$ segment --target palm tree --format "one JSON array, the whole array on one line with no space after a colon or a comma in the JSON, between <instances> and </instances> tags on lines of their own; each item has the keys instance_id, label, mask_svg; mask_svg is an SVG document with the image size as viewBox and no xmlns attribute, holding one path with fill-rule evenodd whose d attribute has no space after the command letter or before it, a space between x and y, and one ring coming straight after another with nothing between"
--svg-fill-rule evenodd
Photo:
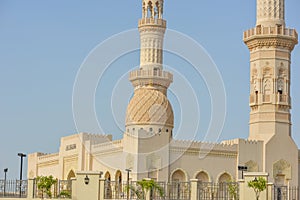
<instances>
[{"instance_id":1,"label":"palm tree","mask_svg":"<svg viewBox=\"0 0 300 200\"><path fill-rule=\"evenodd\" d=\"M152 191L157 190L160 196L162 197L164 196L164 192L162 187L157 184L154 180L148 180L144 179L140 181L137 181L137 185L135 186L131 185L127 186L130 190L132 192L137 196L137 199L141 200L145 200L146 198L146 194L150 191Z\"/></svg>"}]
</instances>

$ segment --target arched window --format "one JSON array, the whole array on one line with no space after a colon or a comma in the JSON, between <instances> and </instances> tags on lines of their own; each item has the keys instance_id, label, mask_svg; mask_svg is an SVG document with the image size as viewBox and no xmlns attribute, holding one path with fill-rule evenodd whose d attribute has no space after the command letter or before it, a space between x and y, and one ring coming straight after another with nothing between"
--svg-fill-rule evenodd
<instances>
[{"instance_id":1,"label":"arched window","mask_svg":"<svg viewBox=\"0 0 300 200\"><path fill-rule=\"evenodd\" d=\"M184 172L181 170L179 169L174 172L173 173L171 177L171 180L175 182L182 182L186 181L186 176Z\"/></svg>"},{"instance_id":2,"label":"arched window","mask_svg":"<svg viewBox=\"0 0 300 200\"><path fill-rule=\"evenodd\" d=\"M122 174L120 170L117 170L116 174L115 175L116 190L116 194L117 196L122 195Z\"/></svg>"},{"instance_id":3,"label":"arched window","mask_svg":"<svg viewBox=\"0 0 300 200\"><path fill-rule=\"evenodd\" d=\"M73 170L72 170L68 173L67 180L71 180L71 178L75 178L75 174Z\"/></svg>"},{"instance_id":4,"label":"arched window","mask_svg":"<svg viewBox=\"0 0 300 200\"><path fill-rule=\"evenodd\" d=\"M218 181L219 183L223 183L231 181L231 176L227 173L226 172L224 173L223 174L219 176Z\"/></svg>"},{"instance_id":5,"label":"arched window","mask_svg":"<svg viewBox=\"0 0 300 200\"><path fill-rule=\"evenodd\" d=\"M110 181L111 181L111 176L109 172L106 172L104 178L105 176L105 180Z\"/></svg>"},{"instance_id":6,"label":"arched window","mask_svg":"<svg viewBox=\"0 0 300 200\"><path fill-rule=\"evenodd\" d=\"M198 173L195 178L202 182L209 182L209 177L207 173L203 171L202 171Z\"/></svg>"}]
</instances>

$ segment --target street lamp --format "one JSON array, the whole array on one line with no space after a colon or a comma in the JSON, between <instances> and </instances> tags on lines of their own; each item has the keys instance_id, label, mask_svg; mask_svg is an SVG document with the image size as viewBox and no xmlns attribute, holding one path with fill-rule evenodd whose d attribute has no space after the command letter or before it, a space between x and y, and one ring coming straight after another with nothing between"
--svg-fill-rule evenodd
<instances>
[{"instance_id":1,"label":"street lamp","mask_svg":"<svg viewBox=\"0 0 300 200\"><path fill-rule=\"evenodd\" d=\"M103 173L104 172L100 171L99 178L102 178Z\"/></svg>"},{"instance_id":2,"label":"street lamp","mask_svg":"<svg viewBox=\"0 0 300 200\"><path fill-rule=\"evenodd\" d=\"M132 171L129 169L125 169L127 172L127 200L129 200L129 173Z\"/></svg>"},{"instance_id":3,"label":"street lamp","mask_svg":"<svg viewBox=\"0 0 300 200\"><path fill-rule=\"evenodd\" d=\"M22 184L22 178L23 164L23 157L26 157L26 155L27 154L21 153L16 154L19 156L21 160L20 167L20 178L19 191L19 195L21 199L22 192L21 190Z\"/></svg>"},{"instance_id":4,"label":"street lamp","mask_svg":"<svg viewBox=\"0 0 300 200\"><path fill-rule=\"evenodd\" d=\"M242 171L242 178L243 180L243 175L244 171L247 171L248 169L248 167L246 166L238 166L238 170L241 171Z\"/></svg>"},{"instance_id":5,"label":"street lamp","mask_svg":"<svg viewBox=\"0 0 300 200\"><path fill-rule=\"evenodd\" d=\"M87 186L88 185L90 180L87 174L86 177L84 178L84 182Z\"/></svg>"},{"instance_id":6,"label":"street lamp","mask_svg":"<svg viewBox=\"0 0 300 200\"><path fill-rule=\"evenodd\" d=\"M4 182L4 197L6 194L6 183L7 175L6 177L8 170L8 168L5 168L4 171L5 175Z\"/></svg>"}]
</instances>

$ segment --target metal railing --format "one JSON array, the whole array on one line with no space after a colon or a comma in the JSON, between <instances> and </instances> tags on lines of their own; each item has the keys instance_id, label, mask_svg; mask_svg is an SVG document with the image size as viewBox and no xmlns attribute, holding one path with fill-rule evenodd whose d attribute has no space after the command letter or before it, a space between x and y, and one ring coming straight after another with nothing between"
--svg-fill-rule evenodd
<instances>
[{"instance_id":1,"label":"metal railing","mask_svg":"<svg viewBox=\"0 0 300 200\"><path fill-rule=\"evenodd\" d=\"M299 187L295 187L281 186L274 186L273 189L273 195L274 193L273 199L276 200L298 200L300 199L299 194Z\"/></svg>"},{"instance_id":2,"label":"metal railing","mask_svg":"<svg viewBox=\"0 0 300 200\"><path fill-rule=\"evenodd\" d=\"M197 187L197 199L200 200L212 200L210 199L219 200L238 200L239 196L239 184L235 182L224 182L220 183L204 182L198 182Z\"/></svg>"},{"instance_id":3,"label":"metal railing","mask_svg":"<svg viewBox=\"0 0 300 200\"><path fill-rule=\"evenodd\" d=\"M72 181L70 180L57 180L57 182L53 185L52 186L50 190L51 194L51 196L44 191L44 192L38 188L38 185L37 180L34 180L34 187L33 185L34 190L33 194L33 198L64 198L66 199L71 198L72 194Z\"/></svg>"},{"instance_id":4,"label":"metal railing","mask_svg":"<svg viewBox=\"0 0 300 200\"><path fill-rule=\"evenodd\" d=\"M21 180L23 181L17 180L0 180L0 197L9 198L26 198L27 196L27 188L28 190L27 184L27 180Z\"/></svg>"},{"instance_id":5,"label":"metal railing","mask_svg":"<svg viewBox=\"0 0 300 200\"><path fill-rule=\"evenodd\" d=\"M166 194L167 196L166 192L167 186L165 182L156 182L157 185L159 185L157 186L161 188L162 192L162 194L159 193L161 192L157 189L153 189L150 194L150 199L153 200L157 200L166 199Z\"/></svg>"},{"instance_id":6,"label":"metal railing","mask_svg":"<svg viewBox=\"0 0 300 200\"><path fill-rule=\"evenodd\" d=\"M104 184L104 199L127 199L127 191L126 193L127 184L125 183L123 184L122 182L110 181L106 180Z\"/></svg>"},{"instance_id":7,"label":"metal railing","mask_svg":"<svg viewBox=\"0 0 300 200\"><path fill-rule=\"evenodd\" d=\"M190 200L191 192L190 182L173 182L168 184L168 198L166 199L175 200Z\"/></svg>"}]
</instances>

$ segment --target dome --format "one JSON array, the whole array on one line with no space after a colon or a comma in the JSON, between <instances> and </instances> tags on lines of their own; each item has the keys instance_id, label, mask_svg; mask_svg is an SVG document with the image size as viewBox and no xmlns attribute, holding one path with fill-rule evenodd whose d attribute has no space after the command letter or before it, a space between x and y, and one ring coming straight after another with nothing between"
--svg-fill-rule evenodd
<instances>
[{"instance_id":1,"label":"dome","mask_svg":"<svg viewBox=\"0 0 300 200\"><path fill-rule=\"evenodd\" d=\"M127 108L126 119L126 126L135 125L156 125L169 126L173 127L174 121L174 117L172 108L170 103L165 95L161 92L152 88L140 88L135 91L134 95L129 104Z\"/></svg>"}]
</instances>

